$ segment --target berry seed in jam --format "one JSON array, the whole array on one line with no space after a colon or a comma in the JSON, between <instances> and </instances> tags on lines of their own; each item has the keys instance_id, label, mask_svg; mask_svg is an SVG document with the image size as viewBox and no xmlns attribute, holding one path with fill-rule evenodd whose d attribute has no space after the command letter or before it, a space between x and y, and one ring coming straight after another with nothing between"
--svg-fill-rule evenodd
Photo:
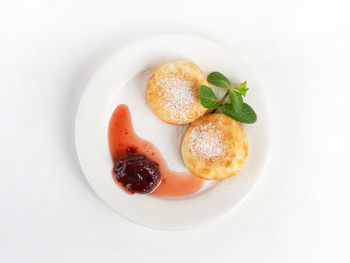
<instances>
[{"instance_id":1,"label":"berry seed in jam","mask_svg":"<svg viewBox=\"0 0 350 263\"><path fill-rule=\"evenodd\" d=\"M161 181L161 177L159 172L159 168L157 164L150 160L144 155L129 152L128 154L124 156L115 163L114 172L116 180L121 183L126 190L133 193L140 193L144 194L153 192L159 185Z\"/></svg>"}]
</instances>

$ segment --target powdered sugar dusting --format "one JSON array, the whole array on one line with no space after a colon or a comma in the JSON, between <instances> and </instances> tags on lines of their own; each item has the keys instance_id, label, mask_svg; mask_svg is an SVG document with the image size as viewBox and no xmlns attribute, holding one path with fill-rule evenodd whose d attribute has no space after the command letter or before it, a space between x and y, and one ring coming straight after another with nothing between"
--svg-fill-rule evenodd
<instances>
[{"instance_id":1,"label":"powdered sugar dusting","mask_svg":"<svg viewBox=\"0 0 350 263\"><path fill-rule=\"evenodd\" d=\"M164 101L164 108L172 114L173 120L178 121L183 120L189 110L196 101L198 96L198 90L194 87L195 83L192 82L185 79L183 79L176 75L170 75L157 81L157 84L162 87L158 94Z\"/></svg>"},{"instance_id":2,"label":"powdered sugar dusting","mask_svg":"<svg viewBox=\"0 0 350 263\"><path fill-rule=\"evenodd\" d=\"M226 150L223 141L223 133L215 127L215 126L211 121L203 125L195 127L191 132L189 142L190 148L193 152L196 157L200 159L211 160L215 159L221 156L225 155Z\"/></svg>"}]
</instances>

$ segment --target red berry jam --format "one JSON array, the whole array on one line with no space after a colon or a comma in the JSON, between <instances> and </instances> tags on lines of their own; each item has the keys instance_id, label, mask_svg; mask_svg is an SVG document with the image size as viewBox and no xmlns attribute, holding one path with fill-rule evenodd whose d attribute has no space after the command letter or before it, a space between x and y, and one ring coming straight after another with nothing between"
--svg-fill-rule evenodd
<instances>
[{"instance_id":1,"label":"red berry jam","mask_svg":"<svg viewBox=\"0 0 350 263\"><path fill-rule=\"evenodd\" d=\"M204 181L204 180L191 174L188 172L176 172L169 169L162 155L156 147L151 143L137 136L133 128L130 113L128 107L125 105L119 105L112 114L110 121L108 133L109 145L112 158L115 165L120 160L127 156L131 153L145 156L159 168L159 172L161 176L161 184L150 194L160 196L182 196L191 194L197 192L201 187ZM123 186L122 180L117 179L114 170L113 172L113 177L118 184L119 185ZM152 164L148 167L154 167ZM126 180L125 185L129 183ZM129 161L128 165L133 162ZM131 193L131 190L126 192Z\"/></svg>"},{"instance_id":2,"label":"red berry jam","mask_svg":"<svg viewBox=\"0 0 350 263\"><path fill-rule=\"evenodd\" d=\"M116 162L114 167L115 177L122 185L127 191L134 193L140 193L144 194L153 192L161 182L161 178L158 165L152 161L148 159L145 155L132 153L129 153L123 157Z\"/></svg>"}]
</instances>

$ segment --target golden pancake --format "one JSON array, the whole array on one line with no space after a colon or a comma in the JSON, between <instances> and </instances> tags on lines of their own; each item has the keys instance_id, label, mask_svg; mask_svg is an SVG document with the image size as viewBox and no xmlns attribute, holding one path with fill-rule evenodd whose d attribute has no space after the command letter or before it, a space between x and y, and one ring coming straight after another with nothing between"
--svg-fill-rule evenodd
<instances>
[{"instance_id":1,"label":"golden pancake","mask_svg":"<svg viewBox=\"0 0 350 263\"><path fill-rule=\"evenodd\" d=\"M184 137L182 145L182 157L185 164L188 169L192 174L205 179L211 180L227 178L236 174L245 162L248 152L248 145L244 134L241 125L231 118L221 113L214 113L205 115L193 123L187 131Z\"/></svg>"},{"instance_id":2,"label":"golden pancake","mask_svg":"<svg viewBox=\"0 0 350 263\"><path fill-rule=\"evenodd\" d=\"M149 81L147 91L147 103L156 115L162 120L171 124L187 124L193 121L205 113L208 110L202 106L199 99L199 87L202 85L208 85L208 84L203 74L196 65L188 61L178 60L180 61L172 61L164 64L155 70Z\"/></svg>"}]
</instances>

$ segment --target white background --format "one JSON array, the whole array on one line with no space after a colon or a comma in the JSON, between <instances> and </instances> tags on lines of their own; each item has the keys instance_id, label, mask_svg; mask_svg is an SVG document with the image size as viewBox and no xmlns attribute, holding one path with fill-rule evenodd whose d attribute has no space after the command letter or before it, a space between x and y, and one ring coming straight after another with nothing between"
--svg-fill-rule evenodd
<instances>
[{"instance_id":1,"label":"white background","mask_svg":"<svg viewBox=\"0 0 350 263\"><path fill-rule=\"evenodd\" d=\"M298 0L290 1L267 0L223 1L131 1L8 1L0 0L0 262L239 262L350 262L350 184L349 101L350 21L347 1ZM100 64L121 46L140 37L155 33L191 33L214 39L231 48L255 70L264 82L269 93L273 135L270 156L262 179L246 202L219 223L197 230L181 232L167 232L148 229L129 222L119 216L98 199L87 183L79 167L74 146L74 121L79 99L89 79Z\"/></svg>"}]
</instances>

